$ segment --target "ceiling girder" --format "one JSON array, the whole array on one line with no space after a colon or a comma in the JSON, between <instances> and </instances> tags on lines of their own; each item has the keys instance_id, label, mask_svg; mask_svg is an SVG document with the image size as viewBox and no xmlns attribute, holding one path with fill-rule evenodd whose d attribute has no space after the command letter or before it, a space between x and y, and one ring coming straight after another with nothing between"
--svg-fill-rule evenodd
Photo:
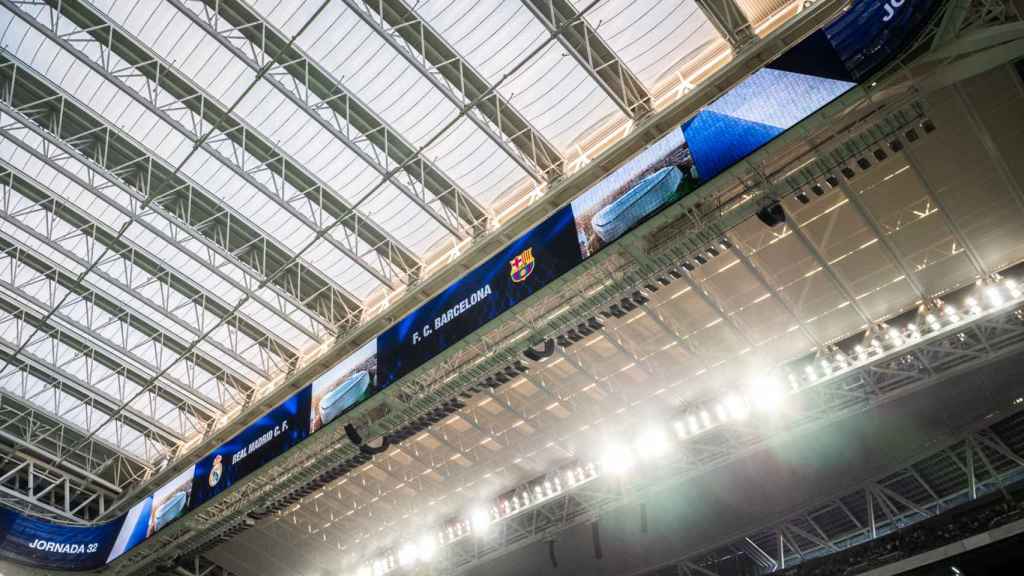
<instances>
[{"instance_id":1,"label":"ceiling girder","mask_svg":"<svg viewBox=\"0 0 1024 576\"><path fill-rule=\"evenodd\" d=\"M20 310L0 316L0 369L5 376L13 374L12 370L27 374L47 384L52 391L60 391L76 399L80 404L92 406L106 414L114 414L129 395L126 384L131 380L125 367L115 370L99 370L95 351L62 329L48 326L38 318ZM164 397L158 385L146 388L148 393L143 402L135 402L124 408L134 429L143 434L151 432L166 446L172 447L183 441L190 426L186 419L200 420L191 406L180 400ZM20 389L27 401L41 392L30 387ZM80 366L89 367L84 375L73 373L71 369ZM63 417L59 398L54 398L56 414ZM164 416L173 416L177 422L175 426L164 423ZM157 399L162 400L164 405L159 405Z\"/></svg>"},{"instance_id":2,"label":"ceiling girder","mask_svg":"<svg viewBox=\"0 0 1024 576\"><path fill-rule=\"evenodd\" d=\"M236 0L172 0L172 4L254 71L272 63L264 79L287 98L456 237L473 236L486 232L489 218L488 211L351 91L344 86L320 64L311 58L253 9ZM419 264L413 253L400 254L410 262L400 262L413 277ZM204 4L200 14L188 7L189 2ZM236 42L243 39L249 43L247 49L240 48Z\"/></svg>"},{"instance_id":3,"label":"ceiling girder","mask_svg":"<svg viewBox=\"0 0 1024 576\"><path fill-rule=\"evenodd\" d=\"M739 51L756 39L752 24L742 9L735 0L694 0L724 39L730 44L734 51Z\"/></svg>"},{"instance_id":4,"label":"ceiling girder","mask_svg":"<svg viewBox=\"0 0 1024 576\"><path fill-rule=\"evenodd\" d=\"M34 18L12 0L0 0L1 4L58 46L62 48L225 166L249 185L273 201L284 211L316 232L325 225L321 211L341 221L351 235L343 239L328 234L323 239L385 285L393 289L396 274L414 272L419 265L413 254L354 209L324 182L313 175L256 129L106 17L81 2L53 2L60 7L43 16L49 24ZM69 23L81 30L68 34ZM369 252L377 257L367 260L361 252ZM189 114L189 119L180 119L181 112ZM359 239L370 248L360 246ZM140 76L147 81L137 82Z\"/></svg>"},{"instance_id":5,"label":"ceiling girder","mask_svg":"<svg viewBox=\"0 0 1024 576\"><path fill-rule=\"evenodd\" d=\"M458 109L465 112L470 120L538 182L551 181L564 174L564 161L557 149L523 116L459 53L403 0L342 0L347 6L416 69Z\"/></svg>"},{"instance_id":6,"label":"ceiling girder","mask_svg":"<svg viewBox=\"0 0 1024 576\"><path fill-rule=\"evenodd\" d=\"M147 150L107 120L85 107L32 68L21 63L5 50L0 50L0 111L15 119L65 154L101 172L105 178L132 196L134 212L139 216L158 211L169 220L183 224L191 236L209 239L233 262L281 289L302 308L323 319L327 326L340 330L358 325L362 310L360 302L341 287L317 270L300 261L227 203L178 171L157 155Z\"/></svg>"},{"instance_id":7,"label":"ceiling girder","mask_svg":"<svg viewBox=\"0 0 1024 576\"><path fill-rule=\"evenodd\" d=\"M108 250L101 265L94 267L93 273L112 285L137 298L188 333L198 337L203 331L202 321L208 314L219 318L232 317L229 326L253 340L251 345L245 345L236 337L225 342L213 338L208 343L243 366L264 378L269 378L273 370L297 354L289 344L268 333L242 314L231 314L231 307L136 244L117 235L91 215L58 198L55 193L0 158L0 218L36 239L46 243L51 249L85 269L99 256L97 248ZM95 306L177 353L183 353L189 343L149 321L137 308L92 286L88 281L74 282L74 272L41 256L24 260L39 272L77 294L80 300ZM201 351L196 351L190 359L198 367L214 375L244 397L257 388L254 382ZM264 361L258 364L249 358L254 345L267 350L256 355ZM41 216L47 219L47 226L39 227L25 220ZM13 191L34 204L27 206L9 197ZM7 244L19 243L5 235ZM76 251L84 243L86 254ZM178 298L170 297L172 293L181 294Z\"/></svg>"},{"instance_id":8,"label":"ceiling girder","mask_svg":"<svg viewBox=\"0 0 1024 576\"><path fill-rule=\"evenodd\" d=\"M144 388L152 376L160 371L136 351L152 348L155 341L145 343L134 351L102 337L97 337L94 343L89 341L89 336L77 326L70 327L54 318L58 316L49 305L35 301L29 306L21 298L28 295L24 292L18 293L18 299L0 291L0 313L7 317L12 317L43 334L49 335L58 334L55 340L73 352L75 360L87 359L89 366L104 367L111 372L123 376L126 380ZM177 378L165 373L152 388L155 396L173 405L188 406L187 412L197 419L197 431L203 431L223 412L219 407ZM38 307L47 316L42 316L34 309Z\"/></svg>"},{"instance_id":9,"label":"ceiling girder","mask_svg":"<svg viewBox=\"0 0 1024 576\"><path fill-rule=\"evenodd\" d=\"M652 112L652 98L644 85L569 0L522 0L531 13L542 23L549 33L558 35L558 40L565 49L629 119L638 119Z\"/></svg>"}]
</instances>

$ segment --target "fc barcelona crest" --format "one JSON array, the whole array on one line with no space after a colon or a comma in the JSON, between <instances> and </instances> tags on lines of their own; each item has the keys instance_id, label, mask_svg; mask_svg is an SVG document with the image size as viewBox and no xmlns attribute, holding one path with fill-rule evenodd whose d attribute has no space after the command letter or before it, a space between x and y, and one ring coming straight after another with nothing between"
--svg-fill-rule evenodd
<instances>
[{"instance_id":1,"label":"fc barcelona crest","mask_svg":"<svg viewBox=\"0 0 1024 576\"><path fill-rule=\"evenodd\" d=\"M534 269L535 262L531 247L526 249L510 261L510 275L513 282L518 283L525 281L530 275Z\"/></svg>"}]
</instances>

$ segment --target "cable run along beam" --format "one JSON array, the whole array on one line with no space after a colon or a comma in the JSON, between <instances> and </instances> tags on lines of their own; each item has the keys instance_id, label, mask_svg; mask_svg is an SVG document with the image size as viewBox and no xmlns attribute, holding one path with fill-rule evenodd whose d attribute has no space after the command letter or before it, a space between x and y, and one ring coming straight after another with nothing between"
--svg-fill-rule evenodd
<instances>
[{"instance_id":1,"label":"cable run along beam","mask_svg":"<svg viewBox=\"0 0 1024 576\"><path fill-rule=\"evenodd\" d=\"M265 79L276 89L407 197L455 237L475 236L486 232L490 216L488 211L350 90L341 84L328 70L309 56L255 10L236 0L172 0L171 4L253 70L271 65ZM410 254L402 254L413 264L417 260Z\"/></svg>"},{"instance_id":2,"label":"cable run along beam","mask_svg":"<svg viewBox=\"0 0 1024 576\"><path fill-rule=\"evenodd\" d=\"M552 181L564 175L564 160L559 151L480 74L466 59L408 5L402 0L341 0L345 5L418 71L458 109L465 112L467 117L528 174L538 183Z\"/></svg>"},{"instance_id":3,"label":"cable run along beam","mask_svg":"<svg viewBox=\"0 0 1024 576\"><path fill-rule=\"evenodd\" d=\"M652 112L652 98L643 84L600 36L595 28L580 14L569 0L522 0L534 17L542 23L549 33L556 34L560 43L566 50L628 118L636 120Z\"/></svg>"},{"instance_id":4,"label":"cable run along beam","mask_svg":"<svg viewBox=\"0 0 1024 576\"><path fill-rule=\"evenodd\" d=\"M225 202L196 182L179 173L165 161L37 72L16 59L5 50L0 49L0 111L47 142L48 164L57 165L68 156L97 171L107 180L131 196L133 220L149 219L154 212L185 229L190 238L201 239L220 256L260 279L273 278L269 285L274 286L297 307L320 319L330 331L358 326L362 311L360 302L319 271L300 261L293 261L293 255Z\"/></svg>"},{"instance_id":5,"label":"cable run along beam","mask_svg":"<svg viewBox=\"0 0 1024 576\"><path fill-rule=\"evenodd\" d=\"M328 216L342 221L347 233L344 237L328 236L324 240L386 286L393 289L398 276L416 277L419 266L417 256L354 208L337 193L254 127L102 13L82 1L54 2L48 14L35 18L13 0L1 0L1 4L52 42L69 53L184 136L314 232L322 227ZM38 3L27 4L38 9ZM66 31L73 26L79 30Z\"/></svg>"}]
</instances>

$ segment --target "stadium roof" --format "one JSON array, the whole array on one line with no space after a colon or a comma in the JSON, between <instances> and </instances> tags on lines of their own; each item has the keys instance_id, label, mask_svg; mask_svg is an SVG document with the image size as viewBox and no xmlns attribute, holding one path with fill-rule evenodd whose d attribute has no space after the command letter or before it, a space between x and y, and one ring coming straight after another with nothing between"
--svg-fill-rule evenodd
<instances>
[{"instance_id":1,"label":"stadium roof","mask_svg":"<svg viewBox=\"0 0 1024 576\"><path fill-rule=\"evenodd\" d=\"M4 390L20 408L35 411L68 439L45 460L104 470L103 485L120 493L197 438L208 436L300 362L383 310L390 298L434 272L440 262L494 229L552 180L565 177L628 130L631 122L677 98L729 58L729 45L695 1L588 2L475 2L469 9L455 2L280 2L192 1L32 2L3 0L1 67L5 93L2 115L4 322ZM744 2L745 14L768 27L793 12L793 2ZM102 466L105 457L117 458L118 466ZM568 21L572 30L551 34Z\"/></svg>"},{"instance_id":2,"label":"stadium roof","mask_svg":"<svg viewBox=\"0 0 1024 576\"><path fill-rule=\"evenodd\" d=\"M494 236L512 217L630 133L635 121L678 102L733 57L732 48L788 20L803 2L738 0L743 15L716 12L721 2L685 0L479 2L352 0L295 3L177 0L163 3L0 0L4 41L0 51L0 180L0 355L4 439L25 449L47 475L61 467L115 503L201 440L237 425L238 414L282 385L282 374L303 365L429 278L482 238ZM730 248L626 318L494 393L475 396L469 406L250 532L236 550L287 549L296 574L359 561L356 552L381 533L412 533L564 462L590 455L601 423L662 419L772 365L799 358L913 309L926 300L991 276L1024 259L1022 168L1005 160L1006 147L1023 139L1021 79L1004 65L980 81L945 87L928 100L927 116L940 130L864 169L856 179L806 204L788 197L789 225L771 230L752 218L727 233ZM74 521L77 511L34 503L32 511ZM530 326L510 325L494 333L512 337ZM287 573L269 561L265 573Z\"/></svg>"}]
</instances>

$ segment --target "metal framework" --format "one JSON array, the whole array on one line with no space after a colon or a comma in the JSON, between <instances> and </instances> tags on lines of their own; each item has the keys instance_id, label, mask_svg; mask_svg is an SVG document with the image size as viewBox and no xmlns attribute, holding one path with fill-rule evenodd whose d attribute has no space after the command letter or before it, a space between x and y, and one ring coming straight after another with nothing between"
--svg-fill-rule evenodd
<instances>
[{"instance_id":1,"label":"metal framework","mask_svg":"<svg viewBox=\"0 0 1024 576\"><path fill-rule=\"evenodd\" d=\"M305 263L295 260L293 254L200 184L181 174L177 168L144 147L100 115L90 110L42 75L21 63L6 50L0 53L0 112L47 143L44 152L54 164L68 156L85 165L132 197L134 213L146 216L151 210L189 230L193 237L202 237L209 241L223 257L252 272L257 278L267 278L297 306L319 317L332 329L341 330L357 325L362 310L360 302L339 285ZM5 127L5 137L12 129Z\"/></svg>"},{"instance_id":2,"label":"metal framework","mask_svg":"<svg viewBox=\"0 0 1024 576\"><path fill-rule=\"evenodd\" d=\"M457 238L486 232L488 212L451 180L364 103L254 11L240 2L183 2L172 0L171 4L288 99L381 176L390 183ZM415 281L420 265L415 255L342 201L341 195L281 151L277 151L273 170L280 171L281 179L301 191L325 213L336 219L346 221L345 228L364 236L364 241L396 268L408 275L407 282ZM377 277L387 284L392 280Z\"/></svg>"},{"instance_id":3,"label":"metal framework","mask_svg":"<svg viewBox=\"0 0 1024 576\"><path fill-rule=\"evenodd\" d=\"M652 108L651 96L643 85L601 37L593 26L580 14L569 0L522 0L533 15L544 24L549 33L558 35L558 40L565 49L592 78L628 118L637 119L651 112Z\"/></svg>"},{"instance_id":4,"label":"metal framework","mask_svg":"<svg viewBox=\"0 0 1024 576\"><path fill-rule=\"evenodd\" d=\"M809 559L841 551L935 516L956 505L1004 488L1008 484L1024 477L1022 426L1024 419L1018 411L1004 419L965 433L934 452L851 491L811 505L790 514L775 524L758 528L739 538L690 555L682 559L644 571L637 576L659 576L670 573L689 574L687 569L706 574L716 574L715 566L720 560L739 558L768 572L794 566Z\"/></svg>"},{"instance_id":5,"label":"metal framework","mask_svg":"<svg viewBox=\"0 0 1024 576\"><path fill-rule=\"evenodd\" d=\"M50 183L0 159L1 218L0 273L0 378L9 383L0 399L0 435L10 447L0 465L0 498L31 512L68 521L103 519L124 509L145 478L157 477L186 439L202 436L217 442L218 417L272 398L260 397L267 379L298 366L299 351L271 327L275 321L241 312L241 303L250 300L315 343L364 327L362 303L338 279L322 273L224 201L61 87L5 49L0 52L0 138L55 177ZM227 105L102 12L81 0L0 0L4 8L185 138L317 236L325 233L324 240L385 286L415 285L425 295L419 258L326 182ZM381 176L373 191L390 184L455 238L476 237L488 230L488 211L294 42L262 16L237 0L168 0L175 8L253 72ZM713 212L693 219L682 238L652 247L639 236L589 262L579 273L554 285L529 315L492 327L360 409L358 425L374 436L399 428L518 356L509 342L525 334L556 334L665 271L666 264L722 235L779 192L759 181L741 203L725 205L735 182L727 190L705 190ZM497 91L504 78L490 83L403 0L343 0L343 4L538 182L549 182L564 174L561 154ZM803 34L799 27L769 46L752 47L751 25L733 2L698 2L736 51L737 67L648 125L650 99L643 86L575 8L563 0L523 0L556 41L562 45L641 130L664 131L700 103ZM326 430L302 450L160 535L153 558L127 557L118 574L147 569L183 550L194 551L247 525L246 513L296 490L357 455L340 430ZM583 521L620 502L623 497L595 487L593 494L575 493L562 510L529 519L539 529ZM130 226L147 231L232 288L233 295L222 294L181 273L155 248L140 245L123 232ZM502 458L530 458L536 451L519 435L482 426L479 407L458 413L461 421L503 447ZM119 211L120 230L68 201L61 188L66 184L105 200ZM522 528L509 528L507 540L445 560L457 570L539 536ZM526 413L502 390L487 394L505 412L560 437L569 433L553 415ZM430 429L426 433L466 461L485 466L495 459L491 450ZM396 449L454 481L465 477L460 464L402 444ZM735 456L701 446L682 468L694 474ZM538 376L526 377L549 400L573 414L575 401ZM358 535L372 528L361 508L332 522ZM611 327L603 335L630 362L646 363ZM651 310L643 307L682 348L693 352L694 342ZM745 331L698 283L693 286L741 338ZM216 574L218 568L198 559L177 573ZM781 293L762 275L760 280L815 341ZM587 375L584 353L570 350L560 358ZM604 394L622 394L613 381L587 374ZM381 474L431 490L430 483L381 468ZM808 416L808 422L825 419L841 408L822 398L821 413ZM77 429L67 418L81 411L96 428ZM732 431L738 444L762 441L755 432ZM841 3L822 2L808 26ZM88 378L66 369L71 362L89 364ZM625 145L607 156L609 162L629 156ZM999 345L995 328L979 344ZM370 482L361 489L368 495L384 492ZM681 207L657 222L681 219ZM873 226L875 236L885 243L885 227ZM989 358L973 348L963 358Z\"/></svg>"},{"instance_id":6,"label":"metal framework","mask_svg":"<svg viewBox=\"0 0 1024 576\"><path fill-rule=\"evenodd\" d=\"M303 166L255 128L114 22L106 15L83 2L53 1L50 14L34 17L27 12L39 3L5 0L2 5L93 70L224 165L248 184L272 200L286 212L315 232L338 219L347 233L341 237L327 235L325 240L385 285L394 288L397 280L409 281L418 274L419 262L414 254L345 201L338 192ZM249 63L277 87L283 86L273 76L273 70L265 71L250 59Z\"/></svg>"},{"instance_id":7,"label":"metal framework","mask_svg":"<svg viewBox=\"0 0 1024 576\"><path fill-rule=\"evenodd\" d=\"M722 36L727 40L734 50L741 50L756 39L751 23L744 12L738 5L735 0L693 0L701 8Z\"/></svg>"},{"instance_id":8,"label":"metal framework","mask_svg":"<svg viewBox=\"0 0 1024 576\"><path fill-rule=\"evenodd\" d=\"M555 180L564 173L564 161L559 151L523 116L439 34L403 0L342 0L346 5L415 68L458 109L465 112L470 120L538 182Z\"/></svg>"},{"instance_id":9,"label":"metal framework","mask_svg":"<svg viewBox=\"0 0 1024 576\"><path fill-rule=\"evenodd\" d=\"M826 423L845 418L905 394L909 390L919 390L1001 358L1024 352L1024 323L1019 306L977 320L960 330L925 339L910 348L806 388L798 395L802 411L785 427L787 431L811 430ZM637 502L684 480L704 473L751 452L778 433L746 423L733 426L687 441L679 460L668 459L660 465L655 478L639 478L625 491L619 483L597 482L555 498L493 527L493 537L468 539L443 548L442 557L432 566L433 574L456 574L533 542L546 540L570 527L596 519L604 512L631 502ZM816 527L811 518L836 505L817 506L814 512L800 512L768 530L774 535L781 531L787 538L785 556L791 565L795 558L836 550L864 540L866 533L876 535L908 521L929 516L949 505L974 486L973 495L998 487L1001 478L1024 473L1024 460L989 429L971 435L910 468L925 469L930 459L958 458L961 462L971 450L979 451L984 444L983 458L989 462L984 472L976 467L965 473L954 488L947 477L934 485L922 484L909 494L900 482L913 474L904 470L875 481L867 490L877 499L875 523L863 517L857 529L837 535L832 524ZM703 564L704 555L696 555L684 561ZM920 491L941 494L930 500L921 498ZM1013 441L1019 450L1024 436L1014 436ZM958 463L955 472L966 466ZM783 566L776 555L772 560Z\"/></svg>"}]
</instances>

